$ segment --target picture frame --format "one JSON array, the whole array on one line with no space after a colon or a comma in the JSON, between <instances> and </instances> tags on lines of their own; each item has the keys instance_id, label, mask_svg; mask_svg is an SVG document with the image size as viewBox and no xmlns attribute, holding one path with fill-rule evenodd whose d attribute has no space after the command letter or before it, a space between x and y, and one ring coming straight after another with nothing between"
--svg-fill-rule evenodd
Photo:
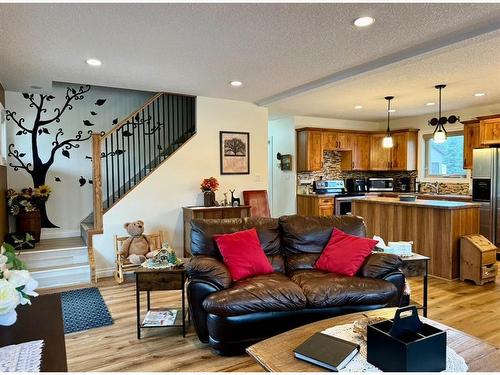
<instances>
[{"instance_id":1,"label":"picture frame","mask_svg":"<svg viewBox=\"0 0 500 375\"><path fill-rule=\"evenodd\" d=\"M220 152L220 175L229 175L250 174L250 136L249 132L220 131L219 134L220 142L219 146Z\"/></svg>"}]
</instances>

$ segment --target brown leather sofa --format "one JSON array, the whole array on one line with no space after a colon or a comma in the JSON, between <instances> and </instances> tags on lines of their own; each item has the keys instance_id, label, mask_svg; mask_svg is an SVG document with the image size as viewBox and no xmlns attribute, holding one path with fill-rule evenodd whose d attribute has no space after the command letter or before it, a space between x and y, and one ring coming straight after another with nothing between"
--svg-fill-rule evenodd
<instances>
[{"instance_id":1,"label":"brown leather sofa","mask_svg":"<svg viewBox=\"0 0 500 375\"><path fill-rule=\"evenodd\" d=\"M248 346L258 341L304 324L334 316L390 306L401 306L405 301L403 294L405 278L399 270L401 263L400 257L388 254L371 254L355 277L348 277L317 270L313 266L331 236L333 226L355 236L366 236L366 228L362 218L351 216L325 217L304 217L295 215L278 218L202 219L192 220L191 241L192 258L187 264L188 282L187 289L190 311L196 332L201 341L209 344L221 354L227 355L240 353ZM213 239L214 234L230 233L248 228L256 228L263 248L276 273L233 282Z\"/></svg>"}]
</instances>

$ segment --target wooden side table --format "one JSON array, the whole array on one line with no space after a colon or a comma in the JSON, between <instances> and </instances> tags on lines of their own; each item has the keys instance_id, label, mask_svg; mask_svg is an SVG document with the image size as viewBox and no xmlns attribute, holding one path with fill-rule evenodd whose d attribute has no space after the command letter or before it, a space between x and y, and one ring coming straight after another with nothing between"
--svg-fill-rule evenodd
<instances>
[{"instance_id":1,"label":"wooden side table","mask_svg":"<svg viewBox=\"0 0 500 375\"><path fill-rule=\"evenodd\" d=\"M187 313L184 284L186 280L186 273L183 267L170 269L149 269L142 267L135 270L136 286L137 331L137 338L141 339L141 329L148 328L182 327L183 338L186 334L186 317ZM147 291L147 308L150 312L151 306L150 295L151 291L166 291L169 290L177 290L181 291L181 309L177 309L177 315L173 325L144 326L141 321L140 296L141 291Z\"/></svg>"},{"instance_id":2,"label":"wooden side table","mask_svg":"<svg viewBox=\"0 0 500 375\"><path fill-rule=\"evenodd\" d=\"M403 264L401 268L402 273L407 277L422 276L423 280L423 299L421 307L417 307L422 310L424 317L427 317L428 303L428 274L430 257L414 253L411 257L401 257Z\"/></svg>"}]
</instances>

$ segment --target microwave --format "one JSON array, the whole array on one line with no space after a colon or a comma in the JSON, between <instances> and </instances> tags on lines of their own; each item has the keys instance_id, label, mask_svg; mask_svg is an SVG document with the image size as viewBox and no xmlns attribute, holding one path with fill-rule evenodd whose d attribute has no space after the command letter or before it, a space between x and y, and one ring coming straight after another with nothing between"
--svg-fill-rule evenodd
<instances>
[{"instance_id":1,"label":"microwave","mask_svg":"<svg viewBox=\"0 0 500 375\"><path fill-rule=\"evenodd\" d=\"M369 187L369 191L375 192L394 191L394 179L392 178L369 178L368 181Z\"/></svg>"}]
</instances>

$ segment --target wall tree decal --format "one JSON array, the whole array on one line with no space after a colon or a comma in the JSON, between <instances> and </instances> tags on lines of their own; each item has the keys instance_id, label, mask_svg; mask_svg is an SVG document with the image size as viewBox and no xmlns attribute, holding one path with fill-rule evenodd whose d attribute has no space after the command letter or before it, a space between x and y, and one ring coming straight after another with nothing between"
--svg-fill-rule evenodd
<instances>
[{"instance_id":1,"label":"wall tree decal","mask_svg":"<svg viewBox=\"0 0 500 375\"><path fill-rule=\"evenodd\" d=\"M15 160L8 164L16 171L22 169L31 176L35 188L41 185L45 184L48 171L54 162L59 150L63 156L70 158L70 150L74 148L80 148L80 143L90 139L92 135L92 131L88 130L84 136L83 131L78 131L76 135L71 138L63 139L64 132L61 127L57 130L50 152L46 161L43 162L39 148L39 137L46 136L51 134L48 126L59 123L64 113L72 109L74 102L84 99L84 94L90 91L91 86L80 86L79 89L68 87L66 91L65 100L64 104L59 108L54 109L54 114L50 117L46 117L47 110L45 106L56 97L49 95L38 95L23 93L23 97L30 102L29 107L36 109L35 118L30 126L25 124L25 119L17 116L16 112L6 110L6 120L12 120L20 129L15 135L30 135L31 139L32 157L31 162L24 162L26 154L18 150L15 144L10 144L8 150L8 156ZM42 227L47 228L59 228L48 218L45 203L41 208L41 213ZM100 99L95 104L99 106L104 104L105 99ZM94 126L87 119L83 122L87 126Z\"/></svg>"}]
</instances>

